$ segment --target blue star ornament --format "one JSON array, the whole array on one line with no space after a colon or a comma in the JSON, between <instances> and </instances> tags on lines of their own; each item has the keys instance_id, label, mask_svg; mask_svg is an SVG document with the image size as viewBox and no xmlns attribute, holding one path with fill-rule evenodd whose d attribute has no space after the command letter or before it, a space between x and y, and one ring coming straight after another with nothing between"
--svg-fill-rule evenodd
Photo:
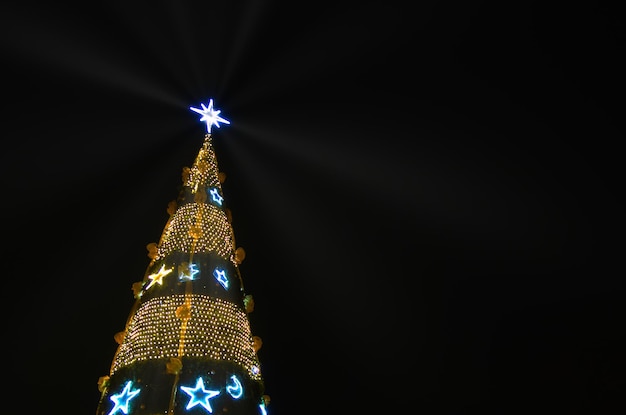
<instances>
[{"instance_id":1,"label":"blue star ornament","mask_svg":"<svg viewBox=\"0 0 626 415\"><path fill-rule=\"evenodd\" d=\"M230 122L219 115L221 111L213 109L213 99L210 99L208 106L201 104L202 109L190 107L191 110L198 113L202 115L200 121L206 122L207 126L207 132L210 133L212 125L220 127L219 123L221 122L226 124L230 124Z\"/></svg>"},{"instance_id":2,"label":"blue star ornament","mask_svg":"<svg viewBox=\"0 0 626 415\"><path fill-rule=\"evenodd\" d=\"M130 400L136 396L140 391L140 389L130 390L132 385L132 381L128 381L125 386L122 392L111 396L110 400L114 402L115 404L112 410L107 415L114 415L119 409L125 414L129 414L129 404Z\"/></svg>"},{"instance_id":3,"label":"blue star ornament","mask_svg":"<svg viewBox=\"0 0 626 415\"><path fill-rule=\"evenodd\" d=\"M191 397L185 409L189 409L199 404L203 407L210 413L212 413L212 408L209 400L220 394L220 391L212 390L206 390L204 384L203 380L200 376L197 380L195 388L189 387L181 386L181 389Z\"/></svg>"}]
</instances>

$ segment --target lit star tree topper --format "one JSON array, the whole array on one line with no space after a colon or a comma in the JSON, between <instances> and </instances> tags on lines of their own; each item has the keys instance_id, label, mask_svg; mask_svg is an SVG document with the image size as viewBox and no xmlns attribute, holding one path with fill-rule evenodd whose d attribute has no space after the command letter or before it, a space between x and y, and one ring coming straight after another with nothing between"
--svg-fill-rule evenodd
<instances>
[{"instance_id":1,"label":"lit star tree topper","mask_svg":"<svg viewBox=\"0 0 626 415\"><path fill-rule=\"evenodd\" d=\"M198 113L202 115L200 121L206 122L207 126L207 132L211 134L211 129L212 125L220 127L219 123L221 122L226 124L230 124L230 122L219 115L221 111L213 109L213 99L210 99L208 106L201 104L202 109L190 107L191 110Z\"/></svg>"},{"instance_id":2,"label":"lit star tree topper","mask_svg":"<svg viewBox=\"0 0 626 415\"><path fill-rule=\"evenodd\" d=\"M125 386L122 392L118 394L110 396L110 399L116 404L108 414L109 415L113 415L119 410L125 414L129 414L129 404L130 400L134 398L141 390L137 389L131 391L132 381L128 381Z\"/></svg>"}]
</instances>

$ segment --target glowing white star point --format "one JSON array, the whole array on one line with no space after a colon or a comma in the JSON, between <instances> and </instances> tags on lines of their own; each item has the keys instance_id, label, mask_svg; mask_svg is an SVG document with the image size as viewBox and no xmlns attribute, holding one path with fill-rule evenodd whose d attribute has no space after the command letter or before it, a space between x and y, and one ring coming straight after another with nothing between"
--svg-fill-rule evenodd
<instances>
[{"instance_id":1,"label":"glowing white star point","mask_svg":"<svg viewBox=\"0 0 626 415\"><path fill-rule=\"evenodd\" d=\"M221 122L226 124L230 124L230 122L219 115L222 111L218 110L213 109L213 99L210 99L208 106L201 104L202 109L190 107L191 110L198 113L202 115L200 121L206 122L207 128L207 132L210 134L212 125L220 127L219 123Z\"/></svg>"}]
</instances>

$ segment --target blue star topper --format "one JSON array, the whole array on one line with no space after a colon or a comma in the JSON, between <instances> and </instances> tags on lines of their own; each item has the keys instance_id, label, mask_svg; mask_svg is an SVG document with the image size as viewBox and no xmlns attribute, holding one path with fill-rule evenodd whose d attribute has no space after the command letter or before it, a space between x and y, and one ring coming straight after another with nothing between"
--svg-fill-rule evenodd
<instances>
[{"instance_id":1,"label":"blue star topper","mask_svg":"<svg viewBox=\"0 0 626 415\"><path fill-rule=\"evenodd\" d=\"M210 99L208 106L201 104L202 109L190 107L191 110L198 113L202 115L200 121L206 122L207 126L207 132L210 133L212 125L220 127L219 122L230 124L230 122L219 115L221 111L219 110L214 110L213 105L213 99Z\"/></svg>"}]
</instances>

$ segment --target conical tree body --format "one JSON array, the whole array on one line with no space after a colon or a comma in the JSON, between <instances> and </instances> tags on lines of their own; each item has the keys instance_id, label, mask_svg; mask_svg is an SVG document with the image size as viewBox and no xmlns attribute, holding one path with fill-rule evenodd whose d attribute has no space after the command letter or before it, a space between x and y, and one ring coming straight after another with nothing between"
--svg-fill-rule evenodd
<instances>
[{"instance_id":1,"label":"conical tree body","mask_svg":"<svg viewBox=\"0 0 626 415\"><path fill-rule=\"evenodd\" d=\"M208 133L192 167L184 171L182 189L176 202L169 205L170 216L158 244L154 247L144 280L134 286L136 301L127 321L125 331L117 336L119 346L113 360L109 375L100 380L102 394L96 415L190 415L211 413L232 415L265 414L263 382L248 317L247 300L240 275L234 235L224 203L217 161L212 144L212 137Z\"/></svg>"}]
</instances>

